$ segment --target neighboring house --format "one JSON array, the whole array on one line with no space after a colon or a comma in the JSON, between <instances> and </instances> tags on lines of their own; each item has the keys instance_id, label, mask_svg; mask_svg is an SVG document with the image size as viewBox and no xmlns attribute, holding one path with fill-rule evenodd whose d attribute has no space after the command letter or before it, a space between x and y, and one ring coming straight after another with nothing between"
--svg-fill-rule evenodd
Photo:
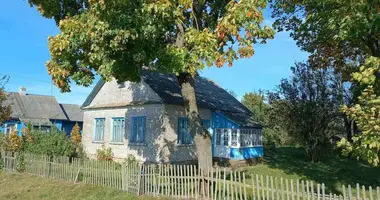
<instances>
[{"instance_id":1,"label":"neighboring house","mask_svg":"<svg viewBox=\"0 0 380 200\"><path fill-rule=\"evenodd\" d=\"M59 104L55 97L51 96L31 94L26 94L26 88L22 87L19 92L8 92L5 104L11 105L12 109L11 118L3 123L0 127L0 132L7 134L14 128L17 130L19 135L21 135L22 128L26 127L29 122L36 128L40 128L48 132L53 125L61 131L65 131L68 136L76 122L81 128L83 123L83 112L79 105L67 104Z\"/></svg>"},{"instance_id":2,"label":"neighboring house","mask_svg":"<svg viewBox=\"0 0 380 200\"><path fill-rule=\"evenodd\" d=\"M131 155L144 162L180 162L196 160L195 149L192 139L189 135L188 128L188 122L183 105L183 100L176 76L169 74L143 71L142 82L138 83L127 82L118 83L114 80L109 82L99 81L93 89L82 106L84 110L84 118L82 142L88 156L95 158L98 149L103 147L112 149L114 158L121 159ZM245 160L263 156L263 150L261 133L262 125L251 120L253 114L230 94L210 80L198 76L195 84L196 96L200 114L204 125L212 135L212 141L213 157L234 160Z\"/></svg>"}]
</instances>

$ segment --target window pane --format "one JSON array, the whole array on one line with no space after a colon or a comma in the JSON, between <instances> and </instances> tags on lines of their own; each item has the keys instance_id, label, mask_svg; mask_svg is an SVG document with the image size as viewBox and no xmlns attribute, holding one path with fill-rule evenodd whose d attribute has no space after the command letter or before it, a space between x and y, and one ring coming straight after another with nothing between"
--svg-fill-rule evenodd
<instances>
[{"instance_id":1,"label":"window pane","mask_svg":"<svg viewBox=\"0 0 380 200\"><path fill-rule=\"evenodd\" d=\"M237 130L236 129L232 129L231 146L232 145L233 146L237 146L238 142L237 134Z\"/></svg>"},{"instance_id":2,"label":"window pane","mask_svg":"<svg viewBox=\"0 0 380 200\"><path fill-rule=\"evenodd\" d=\"M146 122L146 117L133 117L132 120L132 125L133 123L132 130L131 142L140 143L144 143L146 125L145 120ZM121 127L120 132L122 136L124 133L124 120L122 120L120 126Z\"/></svg>"}]
</instances>

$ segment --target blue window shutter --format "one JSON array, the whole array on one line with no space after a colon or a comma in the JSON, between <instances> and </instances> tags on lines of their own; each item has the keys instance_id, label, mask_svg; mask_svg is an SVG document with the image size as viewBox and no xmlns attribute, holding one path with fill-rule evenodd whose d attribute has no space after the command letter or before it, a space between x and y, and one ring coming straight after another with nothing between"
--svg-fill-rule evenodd
<instances>
[{"instance_id":1,"label":"blue window shutter","mask_svg":"<svg viewBox=\"0 0 380 200\"><path fill-rule=\"evenodd\" d=\"M134 142L134 125L135 121L133 117L132 119L131 126L131 136L130 141L133 142Z\"/></svg>"},{"instance_id":2,"label":"blue window shutter","mask_svg":"<svg viewBox=\"0 0 380 200\"><path fill-rule=\"evenodd\" d=\"M178 122L179 125L178 130L178 143L181 144L182 144L183 141L182 140L183 132L182 119L179 119Z\"/></svg>"},{"instance_id":3,"label":"blue window shutter","mask_svg":"<svg viewBox=\"0 0 380 200\"><path fill-rule=\"evenodd\" d=\"M142 135L141 142L145 142L145 132L146 126L145 128L146 124L146 121L144 116L143 118L143 122L142 127L143 131Z\"/></svg>"},{"instance_id":4,"label":"blue window shutter","mask_svg":"<svg viewBox=\"0 0 380 200\"><path fill-rule=\"evenodd\" d=\"M191 138L188 128L188 120L186 119L184 119L184 134L186 138L186 139L185 143L188 144L192 143L191 142Z\"/></svg>"}]
</instances>

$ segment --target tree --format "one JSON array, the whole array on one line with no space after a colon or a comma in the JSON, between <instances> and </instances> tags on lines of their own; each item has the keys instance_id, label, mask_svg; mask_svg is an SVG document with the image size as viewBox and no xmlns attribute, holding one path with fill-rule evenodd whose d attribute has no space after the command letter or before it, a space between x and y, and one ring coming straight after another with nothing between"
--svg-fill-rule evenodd
<instances>
[{"instance_id":1,"label":"tree","mask_svg":"<svg viewBox=\"0 0 380 200\"><path fill-rule=\"evenodd\" d=\"M343 132L343 120L340 111L340 105L337 97L339 84L336 84L340 78L339 74L334 73L332 69L319 69L313 70L310 65L303 63L297 63L292 68L293 76L289 79L283 79L278 87L278 91L270 94L270 101L271 105L276 104L273 108L273 112L276 113L278 123L287 130L288 134L305 147L311 161L320 161L326 154L329 148L329 140L332 136Z\"/></svg>"},{"instance_id":2,"label":"tree","mask_svg":"<svg viewBox=\"0 0 380 200\"><path fill-rule=\"evenodd\" d=\"M71 132L71 139L74 144L79 144L81 141L81 137L80 128L78 124L79 123L76 123Z\"/></svg>"},{"instance_id":3,"label":"tree","mask_svg":"<svg viewBox=\"0 0 380 200\"><path fill-rule=\"evenodd\" d=\"M266 96L262 90L258 92L253 92L247 93L243 96L242 103L250 110L254 113L254 120L259 122L264 126L262 131L263 135L263 142L271 148L277 145L282 145L288 142L287 134L285 129L280 126L277 117L277 113L272 112L278 110L273 107L277 104L268 104Z\"/></svg>"},{"instance_id":4,"label":"tree","mask_svg":"<svg viewBox=\"0 0 380 200\"><path fill-rule=\"evenodd\" d=\"M14 128L12 128L11 132L10 132L8 140L7 149L9 151L15 152L21 150L23 147L23 141L21 137L19 135L18 137L17 130Z\"/></svg>"},{"instance_id":5,"label":"tree","mask_svg":"<svg viewBox=\"0 0 380 200\"><path fill-rule=\"evenodd\" d=\"M337 71L341 72L344 81L353 81L351 90L353 94L351 103L348 107L354 108L351 111L355 112L357 107L372 109L377 109L375 104L366 104L362 98L367 98L368 101L376 101L380 97L372 97L368 96L368 90L373 90L373 95L378 96L380 92L378 76L380 72L376 66L367 64L380 57L380 36L379 32L380 28L379 17L378 12L380 8L380 2L371 0L359 1L331 0L298 0L294 1L278 0L271 0L271 6L273 9L273 15L276 19L275 26L279 31L286 30L291 31L291 35L302 49L310 53L309 62L315 67L325 67L333 66ZM357 142L359 148L352 148L354 154L361 155L366 151L374 159L370 163L377 163L378 157L378 151L368 145L364 145L376 140L379 136L376 131L364 137L356 137ZM361 113L354 117L352 112L347 112L347 106L343 109L347 115L353 118L357 124L362 120L369 118L372 114L364 115ZM371 71L373 83L368 84L368 82L359 80L358 77L367 77L368 71ZM352 127L347 133L349 141L351 136L354 131L355 124L346 120L346 124ZM362 124L358 128L364 133L373 129L360 129L369 127ZM377 159L372 156L377 154Z\"/></svg>"},{"instance_id":6,"label":"tree","mask_svg":"<svg viewBox=\"0 0 380 200\"><path fill-rule=\"evenodd\" d=\"M9 78L8 76L4 76L0 78L0 125L6 120L10 118L11 112L11 107L9 104L5 104L6 98L6 94L4 91L4 87L5 83L7 83Z\"/></svg>"},{"instance_id":7,"label":"tree","mask_svg":"<svg viewBox=\"0 0 380 200\"><path fill-rule=\"evenodd\" d=\"M271 28L262 25L263 17L262 12L266 5L266 0L246 0L242 1L228 0L160 0L156 1L146 0L137 1L121 0L106 1L102 0L52 0L48 1L34 0L28 0L31 6L36 6L43 16L49 18L54 18L60 30L59 34L54 37L49 37L49 47L51 58L47 63L48 71L56 85L64 92L70 91L70 82L74 81L78 85L89 86L92 82L96 73L107 81L115 78L120 81L139 81L143 65L152 70L176 74L181 88L186 113L189 119L189 134L193 137L200 166L211 166L211 141L206 129L202 128L195 97L194 84L197 71L209 66L215 65L221 68L226 62L230 67L236 59L251 57L254 53L253 45L259 43L266 43L266 39L273 38L274 32Z\"/></svg>"},{"instance_id":8,"label":"tree","mask_svg":"<svg viewBox=\"0 0 380 200\"><path fill-rule=\"evenodd\" d=\"M370 57L365 64L366 67L361 67L360 72L354 74L354 78L359 84L365 88L359 97L359 103L352 107L344 106L342 110L349 116L356 121L361 134L355 135L352 139L352 141L348 141L344 139L337 144L343 148L343 154L349 156L351 153L359 159L362 159L375 166L379 165L380 145L380 98L377 93L375 88L379 88L377 75L380 71L380 59L375 57Z\"/></svg>"}]
</instances>

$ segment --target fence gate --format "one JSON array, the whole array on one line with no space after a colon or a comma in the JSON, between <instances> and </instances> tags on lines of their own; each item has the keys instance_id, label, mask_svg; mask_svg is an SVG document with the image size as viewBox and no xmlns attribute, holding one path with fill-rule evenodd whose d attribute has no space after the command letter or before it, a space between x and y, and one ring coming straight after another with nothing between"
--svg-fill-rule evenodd
<instances>
[{"instance_id":1,"label":"fence gate","mask_svg":"<svg viewBox=\"0 0 380 200\"><path fill-rule=\"evenodd\" d=\"M141 192L140 193L141 187L141 176L143 172L142 169L142 165L138 164L129 164L125 166L123 166L123 173L122 171L123 177L123 182L122 180L123 186L123 190L126 191L137 194L138 196Z\"/></svg>"}]
</instances>

